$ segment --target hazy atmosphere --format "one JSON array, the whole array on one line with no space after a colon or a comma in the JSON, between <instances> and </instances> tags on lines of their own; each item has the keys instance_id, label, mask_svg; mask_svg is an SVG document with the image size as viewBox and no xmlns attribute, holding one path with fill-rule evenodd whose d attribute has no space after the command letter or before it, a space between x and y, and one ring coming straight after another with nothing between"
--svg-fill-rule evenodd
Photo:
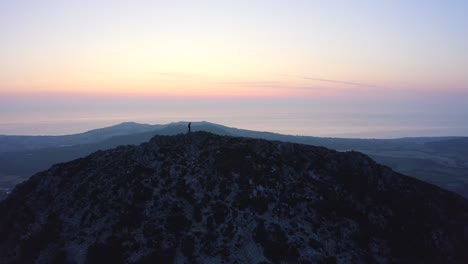
<instances>
[{"instance_id":1,"label":"hazy atmosphere","mask_svg":"<svg viewBox=\"0 0 468 264\"><path fill-rule=\"evenodd\" d=\"M0 134L69 134L128 121L154 124L181 121L208 121L241 128L304 135L356 137L463 136L468 135L468 37L466 22L467 1L156 1L6 1L0 3Z\"/></svg>"},{"instance_id":2,"label":"hazy atmosphere","mask_svg":"<svg viewBox=\"0 0 468 264\"><path fill-rule=\"evenodd\" d=\"M149 263L312 263L325 264L374 263L468 264L468 0L185 0L0 0L0 263L144 264Z\"/></svg>"}]
</instances>

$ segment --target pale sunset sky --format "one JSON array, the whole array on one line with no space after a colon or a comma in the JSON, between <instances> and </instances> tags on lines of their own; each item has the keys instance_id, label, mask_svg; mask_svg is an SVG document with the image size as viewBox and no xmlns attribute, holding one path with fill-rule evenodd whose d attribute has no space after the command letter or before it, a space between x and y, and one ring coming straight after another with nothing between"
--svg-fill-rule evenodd
<instances>
[{"instance_id":1,"label":"pale sunset sky","mask_svg":"<svg viewBox=\"0 0 468 264\"><path fill-rule=\"evenodd\" d=\"M208 121L241 128L300 135L385 138L412 136L468 136L468 1L403 0L281 1L270 0L204 1L119 1L115 0L73 1L0 0L0 134L69 134L128 121L154 124L181 121Z\"/></svg>"}]
</instances>

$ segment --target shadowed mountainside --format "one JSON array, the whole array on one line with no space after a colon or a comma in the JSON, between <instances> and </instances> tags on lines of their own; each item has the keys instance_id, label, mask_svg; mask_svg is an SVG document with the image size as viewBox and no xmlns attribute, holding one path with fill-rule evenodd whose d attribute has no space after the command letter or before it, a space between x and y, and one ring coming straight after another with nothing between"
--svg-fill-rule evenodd
<instances>
[{"instance_id":1,"label":"shadowed mountainside","mask_svg":"<svg viewBox=\"0 0 468 264\"><path fill-rule=\"evenodd\" d=\"M357 152L338 152L320 147L255 139L220 136L202 132L183 135L154 137L150 142L137 146L124 146L96 153L68 163L55 165L50 169L37 174L18 186L6 200L0 203L0 262L13 263L59 263L75 261L79 263L145 263L176 262L279 263L468 263L468 202L459 196L418 180L398 174Z\"/></svg>"}]
</instances>

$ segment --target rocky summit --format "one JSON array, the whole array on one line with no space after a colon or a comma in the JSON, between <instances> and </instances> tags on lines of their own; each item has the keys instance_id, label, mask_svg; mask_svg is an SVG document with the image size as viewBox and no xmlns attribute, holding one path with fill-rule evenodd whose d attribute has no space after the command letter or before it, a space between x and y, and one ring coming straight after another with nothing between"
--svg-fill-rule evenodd
<instances>
[{"instance_id":1,"label":"rocky summit","mask_svg":"<svg viewBox=\"0 0 468 264\"><path fill-rule=\"evenodd\" d=\"M0 204L0 263L468 263L468 201L457 195L412 178L398 174L357 152L339 152L320 147L255 139L218 136L203 131L173 136L158 136L139 146L123 146L110 150L96 152L84 158L62 164L57 164L20 185Z\"/></svg>"}]
</instances>

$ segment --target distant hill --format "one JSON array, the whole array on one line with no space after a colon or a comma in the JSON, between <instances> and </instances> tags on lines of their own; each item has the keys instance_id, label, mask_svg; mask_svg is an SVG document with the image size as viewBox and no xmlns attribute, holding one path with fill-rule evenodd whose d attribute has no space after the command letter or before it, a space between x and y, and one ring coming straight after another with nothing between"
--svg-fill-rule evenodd
<instances>
[{"instance_id":1,"label":"distant hill","mask_svg":"<svg viewBox=\"0 0 468 264\"><path fill-rule=\"evenodd\" d=\"M468 137L465 137L461 138L453 138L440 141L437 141L427 142L424 144L433 149L436 151L445 153L449 153L457 156L461 155L468 158Z\"/></svg>"},{"instance_id":2,"label":"distant hill","mask_svg":"<svg viewBox=\"0 0 468 264\"><path fill-rule=\"evenodd\" d=\"M412 178L401 175L357 152L338 152L321 147L249 138L221 136L203 132L170 136L158 136L139 146L124 146L90 155L67 163L55 165L19 185L0 205L0 263L468 263L468 201L455 194Z\"/></svg>"},{"instance_id":3,"label":"distant hill","mask_svg":"<svg viewBox=\"0 0 468 264\"><path fill-rule=\"evenodd\" d=\"M154 125L140 124L132 122L126 122L114 126L93 130L86 132L77 134L60 136L12 136L0 135L0 152L9 152L40 149L44 148L68 146L81 144L85 144L97 142L116 136L140 133L155 130L163 126L159 125Z\"/></svg>"}]
</instances>

